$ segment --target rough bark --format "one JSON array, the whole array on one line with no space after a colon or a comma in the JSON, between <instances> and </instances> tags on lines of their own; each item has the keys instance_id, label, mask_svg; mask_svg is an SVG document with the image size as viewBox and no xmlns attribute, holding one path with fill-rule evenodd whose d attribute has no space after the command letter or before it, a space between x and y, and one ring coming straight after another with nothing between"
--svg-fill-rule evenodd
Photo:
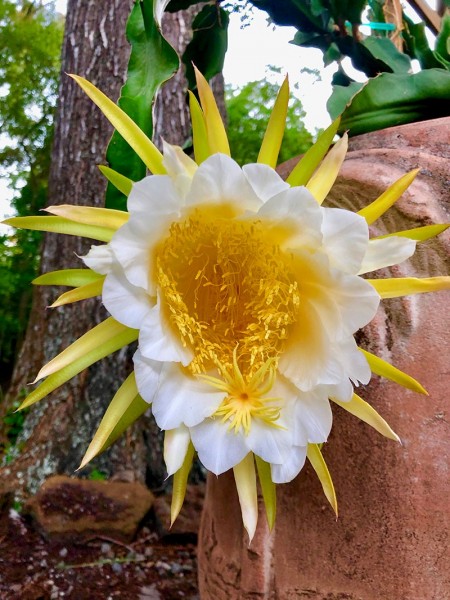
<instances>
[{"instance_id":1,"label":"rough bark","mask_svg":"<svg viewBox=\"0 0 450 600\"><path fill-rule=\"evenodd\" d=\"M104 203L105 182L95 165L105 162L105 151L113 129L100 112L66 73L77 73L87 78L113 99L117 99L125 77L129 48L125 38L125 25L133 0L119 0L96 2L89 0L69 0L62 56L62 73L49 187L49 204L74 204L100 206ZM57 390L30 410L15 448L14 460L0 470L0 484L33 493L49 474L72 474L77 467L111 398L132 367L131 362L133 348L127 348L96 364ZM35 288L32 312L26 338L17 363L8 397L7 406L11 407L17 398L25 395L26 384L33 379L41 366L106 316L99 300L94 299L52 310L46 309L58 294L55 288ZM115 479L142 480L154 487L161 485L166 475L162 457L162 447L158 429L151 417L143 417L121 440L92 464ZM158 122L157 135L182 145L189 133L184 77L180 73L162 92L157 114ZM86 254L91 241L49 233L43 243L41 268L43 272L83 266L74 256ZM191 14L164 15L164 31L176 48L184 48L191 34L190 27ZM89 474L91 466L82 473Z\"/></svg>"}]
</instances>

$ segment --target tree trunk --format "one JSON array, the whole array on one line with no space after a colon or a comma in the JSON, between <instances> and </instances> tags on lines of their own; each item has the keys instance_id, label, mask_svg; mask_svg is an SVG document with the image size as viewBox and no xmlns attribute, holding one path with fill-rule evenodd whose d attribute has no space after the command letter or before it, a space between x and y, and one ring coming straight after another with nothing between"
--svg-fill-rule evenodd
<instances>
[{"instance_id":1,"label":"tree trunk","mask_svg":"<svg viewBox=\"0 0 450 600\"><path fill-rule=\"evenodd\" d=\"M113 129L99 111L66 73L76 73L85 77L116 101L125 78L129 49L123 32L133 1L93 2L89 0L69 0L62 58L62 72L49 186L49 204L79 204L102 207L106 184L95 165L105 162L105 151ZM13 451L14 459L0 470L0 483L18 490L35 491L49 474L72 474L78 466L108 404L117 389L130 370L133 348L127 348L94 365L57 390L30 410ZM98 298L51 310L46 309L58 295L54 287L35 288L32 312L26 338L16 366L6 404L10 408L25 395L26 384L34 378L40 367L89 329L105 318L106 314ZM166 475L158 429L152 418L145 416L106 453L94 461L93 465L110 477L145 481L152 487L160 487ZM167 87L163 88L157 111L158 122L166 125L158 133L173 143L183 144L190 130L185 97L186 84L182 75L178 75ZM85 255L92 242L74 237L47 234L42 247L42 272L83 266L75 255ZM184 48L191 34L190 23L192 16L190 12L164 16L164 30L176 48ZM88 474L94 467L88 466L83 473ZM177 103L168 102L176 95Z\"/></svg>"}]
</instances>

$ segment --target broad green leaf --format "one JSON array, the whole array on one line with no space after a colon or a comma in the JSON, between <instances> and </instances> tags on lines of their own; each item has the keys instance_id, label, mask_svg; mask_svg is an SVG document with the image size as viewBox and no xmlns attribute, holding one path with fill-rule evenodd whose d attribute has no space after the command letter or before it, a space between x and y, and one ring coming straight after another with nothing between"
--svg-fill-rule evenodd
<instances>
[{"instance_id":1,"label":"broad green leaf","mask_svg":"<svg viewBox=\"0 0 450 600\"><path fill-rule=\"evenodd\" d=\"M228 38L227 33L229 21L229 13L222 8L216 3L212 4L206 4L195 17L192 24L193 35L182 57L182 61L185 66L189 89L195 89L196 85L196 80L193 65L209 80L217 74L222 72L226 50L228 45Z\"/></svg>"},{"instance_id":2,"label":"broad green leaf","mask_svg":"<svg viewBox=\"0 0 450 600\"><path fill-rule=\"evenodd\" d=\"M400 442L400 438L398 436L389 425L379 414L374 408L357 395L355 393L349 402L342 402L335 399L331 398L335 403L351 414L368 424L381 434L386 437L395 441Z\"/></svg>"},{"instance_id":3,"label":"broad green leaf","mask_svg":"<svg viewBox=\"0 0 450 600\"><path fill-rule=\"evenodd\" d=\"M85 268L83 269L68 269L49 272L41 275L31 282L35 285L58 285L74 287L82 286L103 279L103 275L96 273L90 269Z\"/></svg>"},{"instance_id":4,"label":"broad green leaf","mask_svg":"<svg viewBox=\"0 0 450 600\"><path fill-rule=\"evenodd\" d=\"M153 137L152 108L158 88L178 70L179 62L176 52L164 38L154 17L153 7L156 0L142 0L135 3L127 23L126 35L131 47L126 82L122 89L118 105L148 140ZM138 151L135 145L130 144L130 139L113 123L117 130L113 135L108 148L106 158L110 167L133 181L140 181L146 174L146 166L154 173L163 173L162 158L158 152ZM118 192L114 186L108 185L105 206L125 210L126 202L124 195Z\"/></svg>"},{"instance_id":5,"label":"broad green leaf","mask_svg":"<svg viewBox=\"0 0 450 600\"><path fill-rule=\"evenodd\" d=\"M348 138L346 133L331 149L306 185L306 187L312 194L319 204L323 202L334 184L347 152L348 144Z\"/></svg>"},{"instance_id":6,"label":"broad green leaf","mask_svg":"<svg viewBox=\"0 0 450 600\"><path fill-rule=\"evenodd\" d=\"M337 101L337 94L342 91L336 89L326 105L332 118L343 112L339 132L349 131L350 136L358 135L376 130L412 122L448 116L450 112L450 72L443 69L434 68L421 71L415 74L384 73L370 80L351 100L350 107L344 108L350 99L348 92L344 101Z\"/></svg>"},{"instance_id":7,"label":"broad green leaf","mask_svg":"<svg viewBox=\"0 0 450 600\"><path fill-rule=\"evenodd\" d=\"M195 95L189 89L189 97L191 120L192 125L193 143L195 159L199 166L210 154L206 125L201 107Z\"/></svg>"},{"instance_id":8,"label":"broad green leaf","mask_svg":"<svg viewBox=\"0 0 450 600\"><path fill-rule=\"evenodd\" d=\"M393 73L408 73L411 68L411 62L408 56L399 51L391 40L386 37L381 37L369 36L359 43L369 50L374 57L382 61L391 68Z\"/></svg>"},{"instance_id":9,"label":"broad green leaf","mask_svg":"<svg viewBox=\"0 0 450 600\"><path fill-rule=\"evenodd\" d=\"M304 155L293 169L286 181L292 186L303 186L307 183L322 160L330 147L339 126L340 118L338 117L326 130L321 133L315 143Z\"/></svg>"},{"instance_id":10,"label":"broad green leaf","mask_svg":"<svg viewBox=\"0 0 450 600\"><path fill-rule=\"evenodd\" d=\"M65 218L69 220L94 226L105 227L111 229L116 230L128 221L129 216L122 211L86 206L62 205L46 207L45 211L57 216Z\"/></svg>"},{"instance_id":11,"label":"broad green leaf","mask_svg":"<svg viewBox=\"0 0 450 600\"><path fill-rule=\"evenodd\" d=\"M233 468L234 475L241 511L244 527L248 534L250 542L253 538L256 528L258 516L258 507L256 477L254 456L251 451L240 463Z\"/></svg>"},{"instance_id":12,"label":"broad green leaf","mask_svg":"<svg viewBox=\"0 0 450 600\"><path fill-rule=\"evenodd\" d=\"M392 381L406 388L421 394L428 395L427 391L423 387L418 381L394 366L375 355L361 348L359 348L366 358L372 372L376 374Z\"/></svg>"},{"instance_id":13,"label":"broad green leaf","mask_svg":"<svg viewBox=\"0 0 450 600\"><path fill-rule=\"evenodd\" d=\"M135 400L138 395L134 372L133 371L123 383L114 396L86 452L78 469L82 469L88 463L96 456L103 451L108 440L115 429L119 424L127 411ZM150 406L146 403L147 408Z\"/></svg>"},{"instance_id":14,"label":"broad green leaf","mask_svg":"<svg viewBox=\"0 0 450 600\"><path fill-rule=\"evenodd\" d=\"M441 277L421 278L400 278L376 279L366 279L375 289L383 299L392 298L414 294L432 292L446 290L450 289L450 276L439 276Z\"/></svg>"},{"instance_id":15,"label":"broad green leaf","mask_svg":"<svg viewBox=\"0 0 450 600\"><path fill-rule=\"evenodd\" d=\"M131 343L138 338L138 331L126 328L116 336L100 347L91 350L73 362L51 375L40 384L35 390L30 393L21 405L18 410L22 410L37 402L62 385L89 366L108 355Z\"/></svg>"},{"instance_id":16,"label":"broad green leaf","mask_svg":"<svg viewBox=\"0 0 450 600\"><path fill-rule=\"evenodd\" d=\"M270 464L264 461L256 455L255 458L260 484L264 502L269 529L272 530L275 523L276 515L276 485L272 482Z\"/></svg>"},{"instance_id":17,"label":"broad green leaf","mask_svg":"<svg viewBox=\"0 0 450 600\"><path fill-rule=\"evenodd\" d=\"M318 444L308 444L307 449L307 456L317 475L321 483L323 491L333 510L338 517L338 511L337 500L334 487L330 473L321 452Z\"/></svg>"},{"instance_id":18,"label":"broad green leaf","mask_svg":"<svg viewBox=\"0 0 450 600\"><path fill-rule=\"evenodd\" d=\"M171 507L171 526L173 525L183 505L186 491L188 478L193 462L195 451L194 447L190 441L187 452L182 465L180 469L174 474L173 483Z\"/></svg>"},{"instance_id":19,"label":"broad green leaf","mask_svg":"<svg viewBox=\"0 0 450 600\"><path fill-rule=\"evenodd\" d=\"M280 89L272 112L269 120L258 157L256 162L266 164L275 169L283 137L285 126L289 100L289 84L287 76Z\"/></svg>"},{"instance_id":20,"label":"broad green leaf","mask_svg":"<svg viewBox=\"0 0 450 600\"><path fill-rule=\"evenodd\" d=\"M112 238L115 231L109 228L78 223L61 217L51 216L33 216L29 217L14 217L3 221L4 224L19 228L38 231L51 232L89 238L105 242L109 242Z\"/></svg>"},{"instance_id":21,"label":"broad green leaf","mask_svg":"<svg viewBox=\"0 0 450 600\"><path fill-rule=\"evenodd\" d=\"M388 234L382 236L378 236L373 239L381 239L394 236L399 237L405 237L419 242L423 242L436 236L442 233L447 230L450 224L436 224L432 225L422 226L420 227L396 232Z\"/></svg>"},{"instance_id":22,"label":"broad green leaf","mask_svg":"<svg viewBox=\"0 0 450 600\"><path fill-rule=\"evenodd\" d=\"M127 197L130 193L134 182L130 179L119 173L113 169L103 165L99 165L98 167L102 174L106 177L108 181L116 187L118 191L119 191Z\"/></svg>"},{"instance_id":23,"label":"broad green leaf","mask_svg":"<svg viewBox=\"0 0 450 600\"><path fill-rule=\"evenodd\" d=\"M220 152L229 156L230 152L228 140L225 128L213 93L206 80L197 68L194 67L201 106L203 111L207 134L209 147L211 154Z\"/></svg>"},{"instance_id":24,"label":"broad green leaf","mask_svg":"<svg viewBox=\"0 0 450 600\"><path fill-rule=\"evenodd\" d=\"M438 49L444 50L445 46L439 43L445 33L445 18L443 22L443 28L439 36L436 41L436 49L434 52L430 47L426 32L426 25L424 22L414 23L403 11L403 24L404 28L402 32L402 37L404 40L408 54L418 60L422 69L441 68L449 70L450 66L450 62L445 58L445 54L441 55ZM447 40L450 33L447 29Z\"/></svg>"},{"instance_id":25,"label":"broad green leaf","mask_svg":"<svg viewBox=\"0 0 450 600\"><path fill-rule=\"evenodd\" d=\"M104 280L106 276L103 276L95 281L82 286L77 287L74 289L64 293L58 297L58 299L51 304L49 308L56 308L56 307L76 302L101 295L103 287Z\"/></svg>"},{"instance_id":26,"label":"broad green leaf","mask_svg":"<svg viewBox=\"0 0 450 600\"><path fill-rule=\"evenodd\" d=\"M435 51L448 63L450 63L450 15L447 11L442 18L441 25L441 29L438 36L436 40ZM448 6L448 0L447 1Z\"/></svg>"},{"instance_id":27,"label":"broad green leaf","mask_svg":"<svg viewBox=\"0 0 450 600\"><path fill-rule=\"evenodd\" d=\"M42 367L33 383L56 372L70 364L76 361L84 355L92 351L102 350L103 347L108 344L118 336L128 331L132 331L136 334L135 330L131 330L117 321L113 317L109 317L97 325L79 338L58 355Z\"/></svg>"},{"instance_id":28,"label":"broad green leaf","mask_svg":"<svg viewBox=\"0 0 450 600\"><path fill-rule=\"evenodd\" d=\"M364 218L369 225L376 221L380 217L395 203L412 183L420 171L420 169L414 169L404 175L396 181L374 201L366 207L357 212L358 214Z\"/></svg>"}]
</instances>

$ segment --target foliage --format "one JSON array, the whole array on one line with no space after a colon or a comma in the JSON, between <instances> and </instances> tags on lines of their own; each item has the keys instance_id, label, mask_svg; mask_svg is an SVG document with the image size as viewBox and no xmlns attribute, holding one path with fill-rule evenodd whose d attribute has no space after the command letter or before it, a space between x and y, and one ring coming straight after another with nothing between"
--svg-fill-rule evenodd
<instances>
[{"instance_id":1,"label":"foliage","mask_svg":"<svg viewBox=\"0 0 450 600\"><path fill-rule=\"evenodd\" d=\"M2 133L8 141L0 151L0 163L7 169L13 170L12 183L17 184L28 171L34 159L37 148L42 148L52 122L56 99L63 28L63 22L50 5L42 6L40 2L8 0L0 0L0 89L2 93L0 99L0 120Z\"/></svg>"},{"instance_id":2,"label":"foliage","mask_svg":"<svg viewBox=\"0 0 450 600\"><path fill-rule=\"evenodd\" d=\"M0 88L3 93L0 98L0 119L4 144L0 151L0 161L3 167L1 175L8 179L16 193L12 203L14 211L19 215L35 214L46 202L52 132L52 126L60 64L59 60L63 29L63 22L50 5L43 7L40 2L0 0ZM40 232L17 231L12 237L0 236L0 329L0 368L4 374L10 369L26 327L31 301L30 279L34 278L38 269Z\"/></svg>"},{"instance_id":3,"label":"foliage","mask_svg":"<svg viewBox=\"0 0 450 600\"><path fill-rule=\"evenodd\" d=\"M273 107L279 87L267 80L248 82L243 88L226 87L226 101L228 117L228 135L232 156L241 165L256 161L267 123ZM305 128L302 122L305 115L300 99L292 98L288 109L285 132L278 162L283 162L306 151L312 143L312 136Z\"/></svg>"},{"instance_id":4,"label":"foliage","mask_svg":"<svg viewBox=\"0 0 450 600\"><path fill-rule=\"evenodd\" d=\"M127 38L131 46L131 53L128 65L126 82L122 89L118 104L148 137L152 137L153 126L152 117L152 107L156 93L161 84L168 79L176 72L179 62L176 52L165 39L162 35L153 17L153 0L136 0L127 23L126 32ZM146 168L143 162L119 134L115 132L109 144L106 157L110 167L134 181L141 179L146 176ZM126 204L126 197L113 186L109 183L106 198L106 207L125 210Z\"/></svg>"}]
</instances>

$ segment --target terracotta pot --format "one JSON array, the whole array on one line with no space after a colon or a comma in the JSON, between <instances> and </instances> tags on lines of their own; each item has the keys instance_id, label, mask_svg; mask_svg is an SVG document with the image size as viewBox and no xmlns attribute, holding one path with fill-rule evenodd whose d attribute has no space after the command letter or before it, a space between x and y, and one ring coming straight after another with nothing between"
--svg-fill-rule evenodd
<instances>
[{"instance_id":1,"label":"terracotta pot","mask_svg":"<svg viewBox=\"0 0 450 600\"><path fill-rule=\"evenodd\" d=\"M256 535L250 547L242 528L239 507L231 473L209 478L199 540L199 581L202 600L290 599L321 600L440 600L450 598L448 472L446 457L449 452L449 424L447 415L449 372L445 332L449 330L448 292L385 301L375 320L362 334L361 344L417 378L429 390L429 397L419 395L375 377L361 395L383 415L402 438L402 446L380 436L369 427L336 407L333 430L324 452L337 490L340 515L337 521L322 494L319 483L308 465L293 482L278 487L278 509L275 530L269 534L262 509ZM380 233L448 220L444 205L448 195L450 119L439 119L367 134L353 139L339 179L329 199L329 204L357 209L369 203L405 171L421 166L420 174L410 189L381 222L374 223L374 232ZM448 273L449 236L445 234L440 239L424 243L413 259L395 269L395 274L403 276L430 276Z\"/></svg>"}]
</instances>

